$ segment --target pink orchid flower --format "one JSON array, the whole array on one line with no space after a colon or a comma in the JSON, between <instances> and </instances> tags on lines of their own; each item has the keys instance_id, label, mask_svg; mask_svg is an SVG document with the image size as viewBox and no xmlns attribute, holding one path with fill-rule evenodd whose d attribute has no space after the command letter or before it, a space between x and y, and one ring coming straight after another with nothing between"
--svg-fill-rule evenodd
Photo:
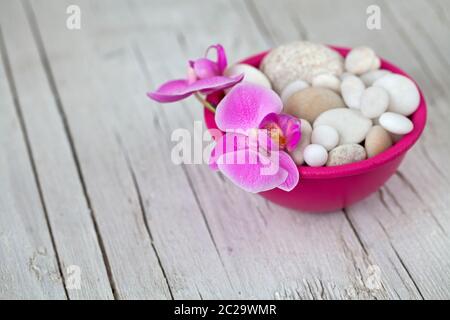
<instances>
[{"instance_id":1,"label":"pink orchid flower","mask_svg":"<svg viewBox=\"0 0 450 320\"><path fill-rule=\"evenodd\" d=\"M214 169L220 171L234 183L249 192L256 193L276 188L288 191L292 190L297 184L299 180L299 173L297 167L287 151L292 151L298 143L301 137L300 122L297 118L281 113L282 107L282 102L278 95L271 90L254 84L244 83L235 86L222 100L217 107L215 117L216 124L220 130L226 132L217 139L210 160L210 166Z\"/></svg>"},{"instance_id":2,"label":"pink orchid flower","mask_svg":"<svg viewBox=\"0 0 450 320\"><path fill-rule=\"evenodd\" d=\"M186 79L180 79L168 81L159 87L156 91L147 93L150 98L156 101L164 103L178 101L188 97L195 93L209 94L215 91L226 89L236 84L244 78L244 74L232 77L222 76L227 64L227 58L223 47L219 44L210 46L207 50L204 58L200 58L189 62L188 74ZM206 58L211 49L215 49L217 54L217 62Z\"/></svg>"}]
</instances>

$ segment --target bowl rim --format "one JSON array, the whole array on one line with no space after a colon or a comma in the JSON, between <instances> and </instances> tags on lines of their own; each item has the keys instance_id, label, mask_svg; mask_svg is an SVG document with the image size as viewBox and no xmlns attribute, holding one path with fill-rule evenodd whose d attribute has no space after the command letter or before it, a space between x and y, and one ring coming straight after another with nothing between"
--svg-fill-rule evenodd
<instances>
[{"instance_id":1,"label":"bowl rim","mask_svg":"<svg viewBox=\"0 0 450 320\"><path fill-rule=\"evenodd\" d=\"M407 77L413 81L418 89L420 96L420 100L418 108L413 114L409 116L414 125L413 131L405 135L391 147L376 156L357 162L338 166L322 167L312 167L301 165L297 165L301 179L314 179L335 178L360 174L371 171L400 156L408 151L416 142L422 133L425 127L427 115L427 105L422 91L414 79L401 69L385 59L381 58L381 69L387 70ZM248 64L258 67L263 58L271 50L268 50L251 56L238 62ZM214 114L206 108L204 110L204 117L205 123L208 129L217 128L214 119ZM213 104L217 104L223 96L223 93L216 93L207 96L207 100ZM341 56L345 57L351 49L346 47L328 46L332 49L338 52Z\"/></svg>"}]
</instances>

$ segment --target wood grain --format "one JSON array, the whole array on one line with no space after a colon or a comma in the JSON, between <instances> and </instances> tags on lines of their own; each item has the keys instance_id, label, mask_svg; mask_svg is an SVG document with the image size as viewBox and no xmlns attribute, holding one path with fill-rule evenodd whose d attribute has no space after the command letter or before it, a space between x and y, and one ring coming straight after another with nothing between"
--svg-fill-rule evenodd
<instances>
[{"instance_id":1,"label":"wood grain","mask_svg":"<svg viewBox=\"0 0 450 320\"><path fill-rule=\"evenodd\" d=\"M444 298L448 296L449 283L447 274L441 271L450 261L445 249L449 243L448 231L449 215L448 196L449 188L448 183L439 171L439 166L433 164L419 149L432 148L434 152L427 152L428 156L434 153L436 158L445 158L448 148L424 146L429 140L425 131L424 137L416 148L409 153L407 159L397 175L392 178L378 194L347 209L349 218L369 254L379 258L373 261L390 277L389 283L395 282L392 278L396 273L400 275L400 281L406 285L406 294L414 293L413 297L419 295L425 298ZM399 25L392 23L399 18L393 14L405 11L388 9L386 3L378 3L382 9L382 29L378 31L370 31L365 26L365 10L370 3L362 1L352 7L356 14L349 15L346 7L336 6L331 1L314 3L291 1L291 12L302 12L301 18L297 15L298 23L303 25L310 38L314 40L320 39L327 43L353 46L369 44L382 56L394 61L401 61L400 65L408 71L431 96L435 96L439 91L439 82L430 83L430 79L423 81L424 75L430 73L417 57L417 49L405 40ZM443 125L434 111L430 109L429 117L433 122L434 129L440 128L442 135L433 139L435 143L442 137L441 143L449 143L444 141L449 129ZM320 22L327 19L322 7L334 7L333 18L325 25ZM396 280L395 290L398 295L400 283ZM433 261L432 266L425 268L426 261ZM405 215L392 214L396 211L403 212ZM271 15L277 11L271 6ZM423 181L420 185L410 181ZM420 162L421 170L416 170ZM430 209L430 205L440 208ZM409 15L405 20L412 20Z\"/></svg>"},{"instance_id":2,"label":"wood grain","mask_svg":"<svg viewBox=\"0 0 450 320\"><path fill-rule=\"evenodd\" d=\"M295 299L448 299L450 295L449 183L450 129L447 125L450 77L449 1L344 1L338 4L330 0L309 1L285 0L281 1L131 0L63 0L0 2L0 145L0 298L111 299L224 299L228 298ZM176 165L171 162L172 131L185 128L196 140L204 137L193 121L202 121L202 109L194 99L164 106L146 99L145 93L167 79L183 76L187 60L201 55L209 44L221 43L227 48L230 62L277 45L297 39L309 40L345 46L370 45L382 56L397 64L413 76L424 91L429 105L429 122L423 137L408 154L398 173L374 195L344 210L326 214L301 213L276 206L257 196L245 193L205 165ZM78 4L82 13L82 30L68 30L65 25L67 5ZM366 26L366 9L369 4L379 5L382 11L382 29L370 31ZM82 290L68 289L67 265L82 266Z\"/></svg>"},{"instance_id":3,"label":"wood grain","mask_svg":"<svg viewBox=\"0 0 450 320\"><path fill-rule=\"evenodd\" d=\"M80 267L81 279L80 288L69 285L67 290L71 299L108 299L113 297L101 251L98 242L95 228L79 177L77 166L71 148L70 137L57 106L58 102L55 97L47 78L45 66L41 61L39 50L31 31L28 21L20 1L8 1L6 10L1 11L0 16L9 58L14 84L17 91L17 103L23 118L27 136L30 141L32 155L36 166L36 170L43 196L57 250L59 254L62 271L65 279L69 276L66 269L72 266Z\"/></svg>"},{"instance_id":4,"label":"wood grain","mask_svg":"<svg viewBox=\"0 0 450 320\"><path fill-rule=\"evenodd\" d=\"M53 241L51 237L45 208L43 204L28 141L24 130L23 119L18 109L17 92L11 79L11 71L2 31L0 28L0 54L2 63L0 66L0 214L0 297L4 299L65 299L66 295L62 281L58 256L56 255Z\"/></svg>"}]
</instances>

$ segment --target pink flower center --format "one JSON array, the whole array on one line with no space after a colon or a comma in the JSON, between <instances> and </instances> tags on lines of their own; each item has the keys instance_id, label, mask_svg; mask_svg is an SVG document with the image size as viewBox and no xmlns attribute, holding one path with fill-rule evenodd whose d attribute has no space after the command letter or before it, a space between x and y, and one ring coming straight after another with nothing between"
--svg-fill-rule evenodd
<instances>
[{"instance_id":1,"label":"pink flower center","mask_svg":"<svg viewBox=\"0 0 450 320\"><path fill-rule=\"evenodd\" d=\"M278 124L274 122L270 122L264 126L264 129L268 130L269 135L272 140L272 141L276 143L280 149L285 149L287 144L287 139L284 134L282 130Z\"/></svg>"}]
</instances>

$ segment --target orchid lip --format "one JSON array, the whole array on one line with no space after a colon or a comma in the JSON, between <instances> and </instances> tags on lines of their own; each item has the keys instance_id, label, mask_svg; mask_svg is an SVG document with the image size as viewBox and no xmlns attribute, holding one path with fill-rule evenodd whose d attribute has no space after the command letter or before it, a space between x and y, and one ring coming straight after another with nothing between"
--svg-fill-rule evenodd
<instances>
[{"instance_id":1,"label":"orchid lip","mask_svg":"<svg viewBox=\"0 0 450 320\"><path fill-rule=\"evenodd\" d=\"M263 128L268 131L268 135L272 140L273 142L277 144L280 149L286 149L287 139L283 133L282 129L275 123L269 123Z\"/></svg>"}]
</instances>

